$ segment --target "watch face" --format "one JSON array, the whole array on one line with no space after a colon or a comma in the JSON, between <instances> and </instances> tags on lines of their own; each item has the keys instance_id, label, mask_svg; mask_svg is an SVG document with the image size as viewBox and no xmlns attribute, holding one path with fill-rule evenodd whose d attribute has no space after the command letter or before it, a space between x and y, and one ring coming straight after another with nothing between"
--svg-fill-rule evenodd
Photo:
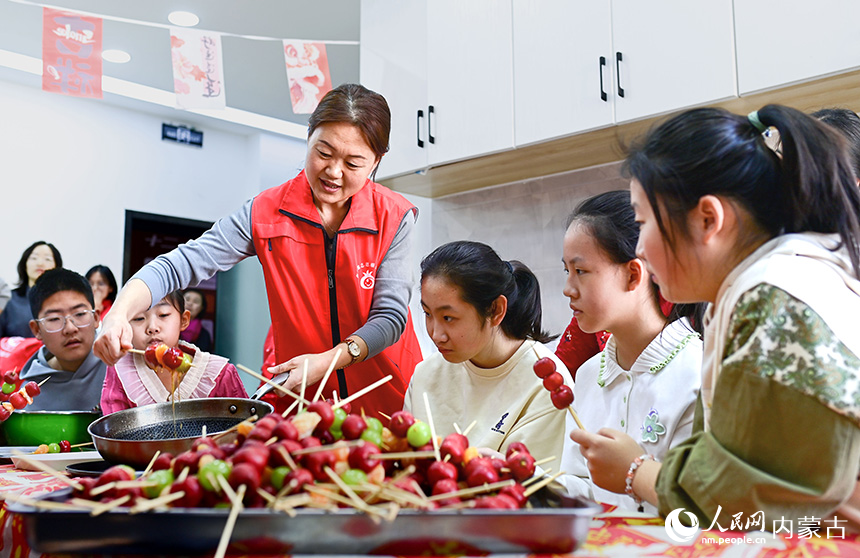
<instances>
[{"instance_id":1,"label":"watch face","mask_svg":"<svg viewBox=\"0 0 860 558\"><path fill-rule=\"evenodd\" d=\"M360 356L360 349L358 345L358 344L353 341L348 341L350 342L347 342L348 351L351 356L356 357Z\"/></svg>"}]
</instances>

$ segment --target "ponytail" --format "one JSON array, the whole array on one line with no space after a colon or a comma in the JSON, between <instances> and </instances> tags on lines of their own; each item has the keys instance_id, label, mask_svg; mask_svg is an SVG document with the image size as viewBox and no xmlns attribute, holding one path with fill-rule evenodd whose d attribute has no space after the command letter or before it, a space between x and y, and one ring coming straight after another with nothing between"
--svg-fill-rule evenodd
<instances>
[{"instance_id":1,"label":"ponytail","mask_svg":"<svg viewBox=\"0 0 860 558\"><path fill-rule=\"evenodd\" d=\"M639 182L653 210L658 227L673 251L678 237L689 237L686 216L704 195L721 195L736 201L750 214L764 236L772 238L782 234L802 232L838 233L856 272L860 276L860 255L857 250L860 239L860 196L851 167L845 139L832 128L797 110L777 105L769 105L747 117L736 115L722 109L703 108L686 111L661 124L648 133L643 140L631 148L623 168L624 173ZM781 154L766 145L762 130L772 126L780 132Z\"/></svg>"},{"instance_id":2,"label":"ponytail","mask_svg":"<svg viewBox=\"0 0 860 558\"><path fill-rule=\"evenodd\" d=\"M506 313L500 327L505 335L513 339L531 339L544 343L556 338L541 329L542 313L539 283L532 271L524 264L518 261L504 262L491 247L485 244L471 241L455 241L439 247L421 261L421 279L440 277L458 288L464 301L474 307L482 319L488 319L493 313L493 304L500 295L504 295L508 302Z\"/></svg>"},{"instance_id":3,"label":"ponytail","mask_svg":"<svg viewBox=\"0 0 860 558\"><path fill-rule=\"evenodd\" d=\"M855 272L860 274L860 254L857 249L860 238L860 195L852 167L848 143L843 135L813 118L794 109L778 105L768 105L758 111L759 118L763 124L776 128L780 135L782 158L781 189L784 193L784 233L809 231L824 233L838 233L846 249Z\"/></svg>"}]
</instances>

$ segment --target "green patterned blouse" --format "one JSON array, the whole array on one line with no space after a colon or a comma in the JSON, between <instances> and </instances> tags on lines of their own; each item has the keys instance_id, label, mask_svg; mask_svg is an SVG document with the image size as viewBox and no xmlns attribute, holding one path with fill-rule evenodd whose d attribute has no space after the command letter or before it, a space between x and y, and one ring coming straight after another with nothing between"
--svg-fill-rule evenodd
<instances>
[{"instance_id":1,"label":"green patterned blouse","mask_svg":"<svg viewBox=\"0 0 860 558\"><path fill-rule=\"evenodd\" d=\"M860 359L850 352L810 307L770 284L761 284L742 295L732 315L722 368L714 390L709 431L696 434L669 452L658 477L659 512L664 516L679 507L696 514L703 529L709 527L717 515L714 527L774 530L774 521L792 521L796 532L802 518L822 518L832 514L853 489L860 469ZM763 523L748 525L747 519L764 515Z\"/></svg>"}]
</instances>

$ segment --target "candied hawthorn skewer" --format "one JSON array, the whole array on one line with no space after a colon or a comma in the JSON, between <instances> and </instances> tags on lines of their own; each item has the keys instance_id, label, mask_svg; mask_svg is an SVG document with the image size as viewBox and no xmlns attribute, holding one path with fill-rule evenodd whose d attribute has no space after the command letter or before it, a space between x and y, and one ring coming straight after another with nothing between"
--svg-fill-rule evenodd
<instances>
[{"instance_id":1,"label":"candied hawthorn skewer","mask_svg":"<svg viewBox=\"0 0 860 558\"><path fill-rule=\"evenodd\" d=\"M534 363L533 368L536 375L543 380L544 387L550 392L550 396L553 404L557 409L562 410L566 407L579 428L584 431L586 431L578 416L572 407L573 399L572 389L568 386L564 384L563 376L557 371L555 361L548 357L541 357L534 348L538 360Z\"/></svg>"}]
</instances>

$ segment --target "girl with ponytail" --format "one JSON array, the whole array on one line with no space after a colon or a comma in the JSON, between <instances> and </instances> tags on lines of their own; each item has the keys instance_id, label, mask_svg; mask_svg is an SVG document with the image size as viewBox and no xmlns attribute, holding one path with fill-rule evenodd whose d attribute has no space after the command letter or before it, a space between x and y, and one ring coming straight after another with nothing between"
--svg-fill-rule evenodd
<instances>
[{"instance_id":1,"label":"girl with ponytail","mask_svg":"<svg viewBox=\"0 0 860 558\"><path fill-rule=\"evenodd\" d=\"M644 263L635 253L639 232L628 190L604 192L582 202L571 215L563 244L563 261L567 278L564 289L579 327L587 333L612 332L604 349L581 365L575 375L574 406L586 431L595 432L605 426L632 435L640 448L638 454L648 453L661 460L671 447L678 445L692 434L695 405L700 388L703 347L700 335L702 304L675 304L667 316L662 311L659 291ZM631 497L595 487L590 481L578 446L567 439L561 468L569 474L559 478L570 494L591 497L601 502L628 508L637 508ZM576 428L575 422L568 417L568 432ZM647 512L656 513L656 509L648 504Z\"/></svg>"},{"instance_id":2,"label":"girl with ponytail","mask_svg":"<svg viewBox=\"0 0 860 558\"><path fill-rule=\"evenodd\" d=\"M438 436L444 436L454 431L454 423L464 427L476 422L469 435L471 445L503 453L512 442L524 442L536 460L554 457L546 466L558 470L565 433L565 413L557 410L533 369L534 362L543 357L551 358L568 386L572 386L570 375L562 363L544 344L552 339L541 327L540 289L537 279L528 267L518 261L504 262L491 247L478 242L456 241L439 247L421 262L421 301L428 333L439 351L418 364L407 391L404 407L421 420L428 420L423 397L426 392Z\"/></svg>"},{"instance_id":3,"label":"girl with ponytail","mask_svg":"<svg viewBox=\"0 0 860 558\"><path fill-rule=\"evenodd\" d=\"M627 156L626 169L631 178L631 200L641 231L636 251L668 300L676 302L710 302L704 321L701 430L668 452L661 465L648 456L627 435L608 429L593 434L574 430L570 437L580 445L595 483L610 491L629 494L652 503L663 517L681 508L697 516L700 525L770 530L783 524L801 525L802 517L856 522L860 514L849 496L855 492L860 463L860 334L855 323L860 311L860 256L860 199L844 138L837 131L794 109L771 104L745 117L710 108L687 111L654 128ZM781 153L773 152L762 135L771 126L779 132Z\"/></svg>"}]
</instances>

